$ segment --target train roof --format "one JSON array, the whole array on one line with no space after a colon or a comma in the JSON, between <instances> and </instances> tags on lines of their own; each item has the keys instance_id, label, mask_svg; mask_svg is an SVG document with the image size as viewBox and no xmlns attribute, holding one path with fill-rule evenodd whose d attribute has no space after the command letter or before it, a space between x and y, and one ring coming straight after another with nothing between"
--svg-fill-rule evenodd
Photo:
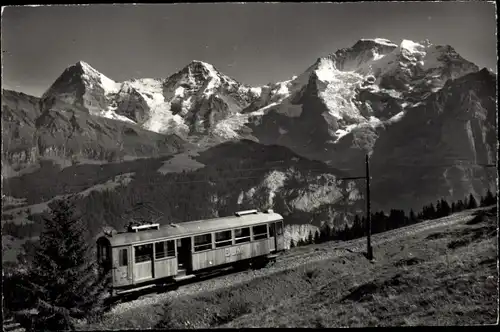
<instances>
[{"instance_id":1,"label":"train roof","mask_svg":"<svg viewBox=\"0 0 500 332\"><path fill-rule=\"evenodd\" d=\"M208 219L185 222L173 224L162 224L159 229L141 231L137 232L126 232L115 234L111 236L105 236L113 247L133 244L138 243L151 242L162 239L172 238L176 238L198 234L212 232L220 230L250 226L257 224L278 221L283 219L282 215L272 212L256 213L238 216L232 216Z\"/></svg>"}]
</instances>

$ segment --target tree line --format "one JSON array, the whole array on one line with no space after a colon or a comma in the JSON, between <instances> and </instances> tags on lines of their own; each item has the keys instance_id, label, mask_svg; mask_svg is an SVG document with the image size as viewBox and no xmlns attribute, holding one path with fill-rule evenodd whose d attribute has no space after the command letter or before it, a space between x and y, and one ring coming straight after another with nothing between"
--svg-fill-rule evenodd
<instances>
[{"instance_id":1,"label":"tree line","mask_svg":"<svg viewBox=\"0 0 500 332\"><path fill-rule=\"evenodd\" d=\"M423 206L421 211L416 214L412 208L407 215L403 210L395 209L391 209L388 216L382 211L371 213L372 234L374 234L410 225L426 220L431 220L441 218L457 212L493 205L497 203L497 195L488 190L486 194L480 198L479 204L472 194L451 204L443 198L434 203ZM356 215L351 226L346 225L341 229L334 229L327 223L314 233L310 232L307 238L296 241L291 241L290 248L312 244L316 244L331 241L346 241L366 236L366 217L362 216Z\"/></svg>"}]
</instances>

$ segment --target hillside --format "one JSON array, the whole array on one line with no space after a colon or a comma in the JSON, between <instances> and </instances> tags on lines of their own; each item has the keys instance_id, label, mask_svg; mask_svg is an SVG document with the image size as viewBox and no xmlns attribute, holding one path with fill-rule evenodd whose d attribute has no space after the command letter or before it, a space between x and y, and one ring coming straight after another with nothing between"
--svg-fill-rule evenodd
<instances>
[{"instance_id":1,"label":"hillside","mask_svg":"<svg viewBox=\"0 0 500 332\"><path fill-rule=\"evenodd\" d=\"M62 165L70 165L82 163L96 163L117 162L146 157L151 158L170 155L181 152L188 148L189 144L175 134L163 135L143 129L135 124L96 116L69 108L51 109L39 109L39 99L11 91L2 90L2 178L9 178L25 174L28 167L36 169L44 160L52 160Z\"/></svg>"},{"instance_id":2,"label":"hillside","mask_svg":"<svg viewBox=\"0 0 500 332\"><path fill-rule=\"evenodd\" d=\"M282 297L260 313L245 315L223 326L233 328L250 327L358 327L373 326L472 325L495 324L498 318L498 271L496 266L497 254L496 207L488 213L479 215L467 222L419 234L375 248L377 260L375 264L370 264L359 254L341 261L332 261L327 264L306 267L305 276L314 285L310 291L291 298Z\"/></svg>"},{"instance_id":3,"label":"hillside","mask_svg":"<svg viewBox=\"0 0 500 332\"><path fill-rule=\"evenodd\" d=\"M40 217L49 207L51 198L71 194L80 194L78 206L92 236L96 236L105 226L120 231L127 225L130 210L141 203L146 203L159 212L152 217L163 215L160 223L164 224L230 215L235 211L253 208L273 208L285 217L289 235L295 238L308 236L308 232L292 225L320 226L326 222L341 228L363 209L363 181L347 181L339 180L346 174L320 163L308 160L281 146L264 146L254 142L244 140L237 142L227 142L189 157L198 163L198 168L188 172L163 172L173 159L169 157L143 159L119 163L109 163L100 165L82 164L63 168L48 162L43 163L41 168L23 176L4 180L4 193L9 197L24 197L25 201L9 203L5 201L2 215L3 233L21 239L38 235L42 227ZM133 217L149 219L153 216L149 210L139 209ZM126 174L127 181L118 180Z\"/></svg>"},{"instance_id":4,"label":"hillside","mask_svg":"<svg viewBox=\"0 0 500 332\"><path fill-rule=\"evenodd\" d=\"M180 328L317 327L413 326L418 325L471 325L494 324L498 316L498 291L496 207L461 213L387 233L377 234L373 237L375 261L371 263L364 257L365 239L339 243L332 242L294 249L279 259L276 265L255 271L240 272L182 287L178 290L119 305L108 314L103 322L91 327L100 329L133 328Z\"/></svg>"}]
</instances>

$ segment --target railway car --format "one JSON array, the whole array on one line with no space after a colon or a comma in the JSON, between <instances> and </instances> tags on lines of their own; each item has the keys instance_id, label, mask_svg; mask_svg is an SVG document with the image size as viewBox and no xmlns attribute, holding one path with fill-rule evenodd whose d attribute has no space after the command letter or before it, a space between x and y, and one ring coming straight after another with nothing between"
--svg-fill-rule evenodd
<instances>
[{"instance_id":1,"label":"railway car","mask_svg":"<svg viewBox=\"0 0 500 332\"><path fill-rule=\"evenodd\" d=\"M167 282L178 282L218 268L240 265L255 264L263 266L270 260L275 259L280 252L285 250L283 217L271 210L260 212L256 210L238 211L233 216L163 225L157 224L149 224L131 227L126 232L105 235L97 239L97 260L112 276L112 294L117 295Z\"/></svg>"}]
</instances>

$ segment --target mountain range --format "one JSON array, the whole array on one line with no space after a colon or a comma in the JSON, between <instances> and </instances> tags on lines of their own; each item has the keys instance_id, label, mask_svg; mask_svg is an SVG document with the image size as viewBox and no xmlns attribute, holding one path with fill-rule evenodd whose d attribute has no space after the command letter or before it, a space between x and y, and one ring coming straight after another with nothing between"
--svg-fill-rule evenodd
<instances>
[{"instance_id":1,"label":"mountain range","mask_svg":"<svg viewBox=\"0 0 500 332\"><path fill-rule=\"evenodd\" d=\"M4 188L37 169L41 161L50 159L69 167L84 164L107 163L118 164L142 158L171 158L166 172L194 171L212 163L223 171L225 161L220 152L233 146L254 153L288 149L295 159L316 161L330 168L335 176L363 176L365 171L364 157L370 155L373 205L375 209L416 209L441 197L455 201L469 194L482 195L488 188L495 191L496 177L494 170L480 165L496 163L496 74L486 68L482 69L462 57L450 46L404 40L397 44L384 38L360 39L352 46L317 59L303 72L285 81L252 87L229 77L210 64L200 61L192 61L179 71L165 78L145 78L116 82L84 61L68 66L40 98L8 90L2 91L2 172ZM315 192L308 200L320 199L322 187L329 186L323 179L321 183L302 183L303 190ZM268 181L269 173L262 180L261 186L266 186L272 207L274 198L284 187ZM350 184L363 193L363 180ZM293 160L281 160L283 167L293 167ZM241 165L248 167L243 153ZM241 189L235 196L252 189ZM214 158L206 158L213 150Z\"/></svg>"}]
</instances>

